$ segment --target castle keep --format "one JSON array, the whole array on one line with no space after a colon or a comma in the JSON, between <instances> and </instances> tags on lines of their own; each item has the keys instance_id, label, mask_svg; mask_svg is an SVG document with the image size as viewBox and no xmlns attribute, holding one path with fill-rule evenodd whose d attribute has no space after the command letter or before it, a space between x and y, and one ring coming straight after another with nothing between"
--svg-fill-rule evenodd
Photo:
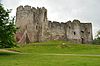
<instances>
[{"instance_id":1,"label":"castle keep","mask_svg":"<svg viewBox=\"0 0 100 66\"><path fill-rule=\"evenodd\" d=\"M90 23L82 23L78 20L74 20L71 22L72 21L64 22L59 22L53 21L53 22L48 20L47 17L47 9L43 8L45 7L39 8L40 7L35 8L27 5L26 6L22 7L24 6L20 6L17 8L16 17L16 25L19 29L16 34L16 39L18 43L23 43L38 42L46 41L51 40L59 40L72 41L78 43L89 43L93 40L92 33L92 24Z\"/></svg>"}]
</instances>

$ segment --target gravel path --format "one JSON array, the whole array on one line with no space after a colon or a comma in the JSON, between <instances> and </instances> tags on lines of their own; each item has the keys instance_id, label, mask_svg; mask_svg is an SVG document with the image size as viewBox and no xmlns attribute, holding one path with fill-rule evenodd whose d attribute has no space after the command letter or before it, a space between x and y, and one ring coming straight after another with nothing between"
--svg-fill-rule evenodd
<instances>
[{"instance_id":1,"label":"gravel path","mask_svg":"<svg viewBox=\"0 0 100 66\"><path fill-rule=\"evenodd\" d=\"M38 55L42 55L55 56L96 56L100 57L100 54L62 54L50 53L43 53L45 54L40 54ZM0 52L6 52L13 53L26 54L33 54L31 53L22 53L11 50L1 49L0 48Z\"/></svg>"},{"instance_id":2,"label":"gravel path","mask_svg":"<svg viewBox=\"0 0 100 66\"><path fill-rule=\"evenodd\" d=\"M56 56L99 56L100 58L100 54L41 54L43 55Z\"/></svg>"},{"instance_id":3,"label":"gravel path","mask_svg":"<svg viewBox=\"0 0 100 66\"><path fill-rule=\"evenodd\" d=\"M15 53L19 53L21 52L17 52L12 50L0 49L0 52L4 52Z\"/></svg>"}]
</instances>

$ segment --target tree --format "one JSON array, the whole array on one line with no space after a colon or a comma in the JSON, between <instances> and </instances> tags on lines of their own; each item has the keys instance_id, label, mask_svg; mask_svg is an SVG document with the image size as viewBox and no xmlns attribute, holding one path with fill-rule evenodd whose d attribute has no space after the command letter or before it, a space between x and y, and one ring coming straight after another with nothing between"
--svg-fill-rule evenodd
<instances>
[{"instance_id":1,"label":"tree","mask_svg":"<svg viewBox=\"0 0 100 66\"><path fill-rule=\"evenodd\" d=\"M97 33L96 38L93 40L93 44L100 44L100 29Z\"/></svg>"},{"instance_id":2,"label":"tree","mask_svg":"<svg viewBox=\"0 0 100 66\"><path fill-rule=\"evenodd\" d=\"M100 37L100 29L97 33L96 37Z\"/></svg>"},{"instance_id":3,"label":"tree","mask_svg":"<svg viewBox=\"0 0 100 66\"><path fill-rule=\"evenodd\" d=\"M16 28L14 24L14 17L11 21L9 17L10 10L5 10L2 4L0 4L0 48L10 48L16 46L15 40L14 36L16 31Z\"/></svg>"}]
</instances>

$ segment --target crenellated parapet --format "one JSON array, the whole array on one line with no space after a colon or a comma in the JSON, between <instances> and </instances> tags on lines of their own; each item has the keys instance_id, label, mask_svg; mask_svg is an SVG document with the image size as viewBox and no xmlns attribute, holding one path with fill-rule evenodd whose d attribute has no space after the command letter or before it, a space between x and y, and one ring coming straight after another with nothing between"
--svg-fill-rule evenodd
<instances>
[{"instance_id":1,"label":"crenellated parapet","mask_svg":"<svg viewBox=\"0 0 100 66\"><path fill-rule=\"evenodd\" d=\"M25 5L27 6L23 6L19 5L21 6L17 7L17 11L22 11L27 10L31 10L31 6Z\"/></svg>"},{"instance_id":2,"label":"crenellated parapet","mask_svg":"<svg viewBox=\"0 0 100 66\"><path fill-rule=\"evenodd\" d=\"M20 5L21 6L17 7L17 11L21 11L24 10L24 7Z\"/></svg>"},{"instance_id":3,"label":"crenellated parapet","mask_svg":"<svg viewBox=\"0 0 100 66\"><path fill-rule=\"evenodd\" d=\"M19 5L21 6L17 7L17 12L22 11L27 11L31 10L33 12L38 12L36 11L40 12L38 13L45 12L47 13L47 9L44 8L46 7L39 8L38 6L37 8L29 6L30 5L24 5L26 6Z\"/></svg>"}]
</instances>

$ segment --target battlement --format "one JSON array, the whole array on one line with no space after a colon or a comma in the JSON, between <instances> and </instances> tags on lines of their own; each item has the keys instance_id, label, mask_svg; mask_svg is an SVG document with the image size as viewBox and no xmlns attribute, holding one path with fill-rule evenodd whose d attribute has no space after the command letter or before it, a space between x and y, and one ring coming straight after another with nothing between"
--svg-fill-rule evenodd
<instances>
[{"instance_id":1,"label":"battlement","mask_svg":"<svg viewBox=\"0 0 100 66\"><path fill-rule=\"evenodd\" d=\"M86 24L88 26L92 26L92 24L90 23L82 23L78 20L75 19L72 21L63 22L51 21L49 19L48 23L49 27L50 27L54 28L55 26L55 28L59 26L60 27L64 26L62 27L66 26L69 26L70 28L74 26L72 25L78 26L76 25L84 26L85 28Z\"/></svg>"},{"instance_id":2,"label":"battlement","mask_svg":"<svg viewBox=\"0 0 100 66\"><path fill-rule=\"evenodd\" d=\"M25 11L32 10L33 12L36 11L43 11L47 12L47 8L46 10L45 7L40 7L42 8L37 7L37 8L29 6L30 5L24 5L26 6L19 5L21 6L17 7L17 11L23 11L27 10Z\"/></svg>"},{"instance_id":3,"label":"battlement","mask_svg":"<svg viewBox=\"0 0 100 66\"><path fill-rule=\"evenodd\" d=\"M17 7L17 11L29 10L31 10L31 6L26 5L26 6L19 5L21 6Z\"/></svg>"},{"instance_id":4,"label":"battlement","mask_svg":"<svg viewBox=\"0 0 100 66\"><path fill-rule=\"evenodd\" d=\"M24 5L24 10L31 10L31 6L27 5L25 7Z\"/></svg>"},{"instance_id":5,"label":"battlement","mask_svg":"<svg viewBox=\"0 0 100 66\"><path fill-rule=\"evenodd\" d=\"M49 24L58 25L58 26L64 24L62 25L71 24L81 24L79 20L74 19L71 23L71 21L63 22L51 21L49 19L48 23L49 21ZM88 22L87 24L89 24ZM85 22L85 24L86 24L86 23Z\"/></svg>"},{"instance_id":6,"label":"battlement","mask_svg":"<svg viewBox=\"0 0 100 66\"><path fill-rule=\"evenodd\" d=\"M21 11L25 9L24 8L21 4L18 8L17 6L17 11Z\"/></svg>"}]
</instances>

